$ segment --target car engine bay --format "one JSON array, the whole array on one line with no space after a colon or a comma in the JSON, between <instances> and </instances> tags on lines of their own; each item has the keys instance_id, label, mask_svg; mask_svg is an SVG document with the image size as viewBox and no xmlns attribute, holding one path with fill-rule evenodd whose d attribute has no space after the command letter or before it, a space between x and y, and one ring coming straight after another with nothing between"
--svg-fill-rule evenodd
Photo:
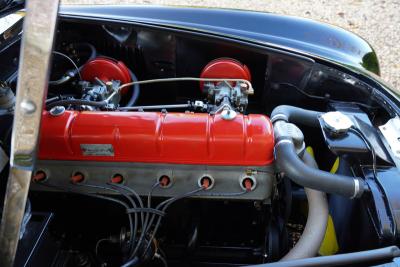
<instances>
[{"instance_id":1,"label":"car engine bay","mask_svg":"<svg viewBox=\"0 0 400 267\"><path fill-rule=\"evenodd\" d=\"M25 222L43 222L42 244L47 244L37 259L41 266L241 266L354 252L398 244L400 228L400 195L394 190L400 186L398 137L396 131L400 121L387 99L365 81L344 69L300 55L217 38L141 25L62 19L58 27L47 98L42 116L37 162L32 179ZM17 77L19 42L15 42L3 55L0 89L0 137L2 152L9 153L15 89ZM8 173L5 167L1 173L3 182Z\"/></svg>"}]
</instances>

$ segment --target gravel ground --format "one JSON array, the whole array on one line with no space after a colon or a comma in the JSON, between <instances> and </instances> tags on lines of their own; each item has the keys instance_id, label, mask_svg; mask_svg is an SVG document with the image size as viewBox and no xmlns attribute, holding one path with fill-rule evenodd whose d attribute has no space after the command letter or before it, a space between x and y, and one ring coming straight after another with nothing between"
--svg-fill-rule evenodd
<instances>
[{"instance_id":1,"label":"gravel ground","mask_svg":"<svg viewBox=\"0 0 400 267\"><path fill-rule=\"evenodd\" d=\"M369 42L375 49L378 55L381 67L381 74L383 79L400 91L400 62L397 60L400 55L400 0L361 0L317 1L305 0L301 1L293 0L285 1L261 0L257 1L253 0L242 1L238 0L195 0L190 2L182 0L125 0L121 1L111 0L64 0L63 4L113 4L117 3L124 4L145 4L166 5L195 6L242 9L262 11L309 18L336 25L358 34Z\"/></svg>"}]
</instances>

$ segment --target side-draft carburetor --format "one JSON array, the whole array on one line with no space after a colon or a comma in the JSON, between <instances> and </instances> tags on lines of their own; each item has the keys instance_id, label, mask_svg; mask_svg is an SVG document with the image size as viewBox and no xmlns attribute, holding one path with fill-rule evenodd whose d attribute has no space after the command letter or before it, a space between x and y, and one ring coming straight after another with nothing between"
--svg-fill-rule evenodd
<instances>
[{"instance_id":1,"label":"side-draft carburetor","mask_svg":"<svg viewBox=\"0 0 400 267\"><path fill-rule=\"evenodd\" d=\"M221 81L210 81L201 83L202 91L207 94L211 105L210 106L209 111L215 113L221 112L224 114L224 118L229 119L233 118L237 112L235 111L243 113L246 109L248 104L248 96L254 94L254 91L251 85L251 75L249 70L246 66L235 60L223 58L212 61L205 66L200 76L202 78L215 79L219 79L222 77L232 77L234 81L230 79L225 79Z\"/></svg>"}]
</instances>

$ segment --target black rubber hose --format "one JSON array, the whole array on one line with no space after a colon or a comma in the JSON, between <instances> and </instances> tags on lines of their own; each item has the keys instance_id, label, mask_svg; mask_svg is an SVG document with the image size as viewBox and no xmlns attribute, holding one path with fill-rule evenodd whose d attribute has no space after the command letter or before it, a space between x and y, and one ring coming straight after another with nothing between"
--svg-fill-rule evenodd
<instances>
[{"instance_id":1,"label":"black rubber hose","mask_svg":"<svg viewBox=\"0 0 400 267\"><path fill-rule=\"evenodd\" d=\"M365 188L365 183L361 178L332 174L328 172L317 170L306 165L298 156L292 140L286 136L283 140L275 140L277 143L275 147L275 157L278 165L287 176L295 182L302 186L328 193L337 194L352 198L361 196ZM324 113L319 112L286 105L282 105L275 108L270 116L275 126L277 121L282 121L314 127L319 127L318 117Z\"/></svg>"},{"instance_id":2,"label":"black rubber hose","mask_svg":"<svg viewBox=\"0 0 400 267\"><path fill-rule=\"evenodd\" d=\"M391 260L396 257L400 257L400 249L396 246L390 246L390 247L351 253L309 258L289 261L281 262L270 263L255 265L247 266L250 267L310 267L333 266L346 266L363 263L363 266L378 260Z\"/></svg>"},{"instance_id":3,"label":"black rubber hose","mask_svg":"<svg viewBox=\"0 0 400 267\"><path fill-rule=\"evenodd\" d=\"M78 49L82 47L88 47L90 51L90 55L88 59L84 64L77 69L74 69L70 71L62 77L60 79L53 81L49 81L49 85L58 86L64 84L70 80L76 75L78 74L78 70L79 72L87 62L95 58L96 58L97 54L96 48L91 44L89 43L78 43L73 45Z\"/></svg>"},{"instance_id":4,"label":"black rubber hose","mask_svg":"<svg viewBox=\"0 0 400 267\"><path fill-rule=\"evenodd\" d=\"M90 55L89 57L84 64L79 67L79 71L83 68L85 64L91 60L95 59L97 56L97 51L95 47L92 44L88 43L78 43L73 45L76 47L74 48L79 49L83 47L88 47L90 51ZM74 69L73 72L74 76L75 75L77 74L77 70Z\"/></svg>"},{"instance_id":5,"label":"black rubber hose","mask_svg":"<svg viewBox=\"0 0 400 267\"><path fill-rule=\"evenodd\" d=\"M91 52L91 53L87 61L85 62L89 62L88 61L93 59L97 57L97 52L95 46L91 45L93 44L87 43L80 43L76 44L77 47L81 46L85 46L89 48Z\"/></svg>"},{"instance_id":6,"label":"black rubber hose","mask_svg":"<svg viewBox=\"0 0 400 267\"><path fill-rule=\"evenodd\" d=\"M131 98L130 99L126 106L127 107L133 107L136 103L139 97L140 93L140 85L138 84L134 84L132 88L133 89ZM133 82L137 82L138 80L135 74L130 70L129 71L130 75Z\"/></svg>"},{"instance_id":7,"label":"black rubber hose","mask_svg":"<svg viewBox=\"0 0 400 267\"><path fill-rule=\"evenodd\" d=\"M299 157L292 142L288 140L282 140L275 145L275 155L277 164L282 172L295 182L302 186L328 193L337 194L352 198L361 196L364 190L364 182L359 178L355 178L331 173L312 168L306 165Z\"/></svg>"},{"instance_id":8,"label":"black rubber hose","mask_svg":"<svg viewBox=\"0 0 400 267\"><path fill-rule=\"evenodd\" d=\"M107 105L108 104L107 101L93 101L77 99L73 99L75 100L63 100L52 102L46 105L47 110L48 109L52 109L50 108L57 106L78 105L84 105L96 107L103 107Z\"/></svg>"},{"instance_id":9,"label":"black rubber hose","mask_svg":"<svg viewBox=\"0 0 400 267\"><path fill-rule=\"evenodd\" d=\"M273 123L279 120L282 120L296 124L300 124L313 127L319 127L318 117L324 113L321 112L309 110L287 105L282 105L277 107L272 111L271 116L271 120Z\"/></svg>"}]
</instances>

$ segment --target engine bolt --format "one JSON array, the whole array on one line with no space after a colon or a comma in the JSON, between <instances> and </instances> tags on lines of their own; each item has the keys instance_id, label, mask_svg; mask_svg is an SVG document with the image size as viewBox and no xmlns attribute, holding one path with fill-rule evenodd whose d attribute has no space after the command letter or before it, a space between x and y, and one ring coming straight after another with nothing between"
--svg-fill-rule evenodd
<instances>
[{"instance_id":1,"label":"engine bolt","mask_svg":"<svg viewBox=\"0 0 400 267\"><path fill-rule=\"evenodd\" d=\"M107 81L106 84L107 89L110 91L112 91L113 87L113 83L111 81Z\"/></svg>"},{"instance_id":2,"label":"engine bolt","mask_svg":"<svg viewBox=\"0 0 400 267\"><path fill-rule=\"evenodd\" d=\"M65 107L63 106L56 106L52 108L51 108L49 112L52 116L62 116L60 115L64 114L65 110Z\"/></svg>"},{"instance_id":3,"label":"engine bolt","mask_svg":"<svg viewBox=\"0 0 400 267\"><path fill-rule=\"evenodd\" d=\"M235 119L235 118L237 114L235 111L228 108L224 109L221 113L221 115L222 119L230 121L231 120Z\"/></svg>"}]
</instances>

